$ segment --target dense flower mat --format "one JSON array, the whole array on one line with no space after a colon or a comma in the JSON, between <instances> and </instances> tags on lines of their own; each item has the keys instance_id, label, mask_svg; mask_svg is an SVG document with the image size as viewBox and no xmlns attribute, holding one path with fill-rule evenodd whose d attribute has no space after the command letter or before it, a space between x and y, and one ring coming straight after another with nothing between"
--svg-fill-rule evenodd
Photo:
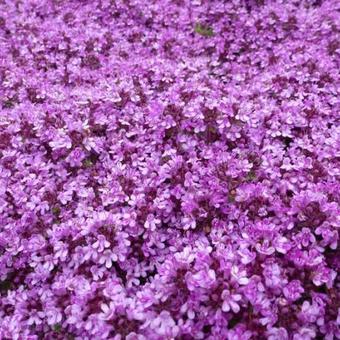
<instances>
[{"instance_id":1,"label":"dense flower mat","mask_svg":"<svg viewBox=\"0 0 340 340\"><path fill-rule=\"evenodd\" d=\"M225 339L234 340L261 339L282 340L335 339L340 337L339 251L337 246L340 209L339 160L339 38L340 4L337 0L318 1L126 0L1 0L0 8L0 339Z\"/></svg>"}]
</instances>

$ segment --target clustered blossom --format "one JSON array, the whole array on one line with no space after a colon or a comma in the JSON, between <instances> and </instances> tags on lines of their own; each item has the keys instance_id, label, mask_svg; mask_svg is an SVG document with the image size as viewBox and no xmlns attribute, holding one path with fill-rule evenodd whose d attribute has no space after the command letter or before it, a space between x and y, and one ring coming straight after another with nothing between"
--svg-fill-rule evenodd
<instances>
[{"instance_id":1,"label":"clustered blossom","mask_svg":"<svg viewBox=\"0 0 340 340\"><path fill-rule=\"evenodd\" d=\"M180 339L277 340L340 339L340 300L338 229L340 224L339 143L339 24L340 2L335 0L149 0L2 0L0 8L0 339L111 339L144 340Z\"/></svg>"}]
</instances>

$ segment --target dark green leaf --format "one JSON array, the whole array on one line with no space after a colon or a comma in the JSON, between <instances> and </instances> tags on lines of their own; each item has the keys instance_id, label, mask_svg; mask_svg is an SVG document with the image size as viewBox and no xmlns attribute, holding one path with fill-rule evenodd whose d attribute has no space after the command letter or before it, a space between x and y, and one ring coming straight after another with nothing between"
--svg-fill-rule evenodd
<instances>
[{"instance_id":1,"label":"dark green leaf","mask_svg":"<svg viewBox=\"0 0 340 340\"><path fill-rule=\"evenodd\" d=\"M53 326L53 330L58 333L60 332L62 328L60 324L58 323Z\"/></svg>"},{"instance_id":2,"label":"dark green leaf","mask_svg":"<svg viewBox=\"0 0 340 340\"><path fill-rule=\"evenodd\" d=\"M199 23L196 23L195 28L196 29L194 29L196 33L205 37L210 37L214 36L214 32L212 28L208 26L203 25Z\"/></svg>"}]
</instances>

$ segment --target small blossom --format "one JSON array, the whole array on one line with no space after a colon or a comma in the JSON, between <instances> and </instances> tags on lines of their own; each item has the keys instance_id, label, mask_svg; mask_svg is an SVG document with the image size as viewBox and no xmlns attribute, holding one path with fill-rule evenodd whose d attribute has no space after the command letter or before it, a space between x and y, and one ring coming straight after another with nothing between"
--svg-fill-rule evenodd
<instances>
[{"instance_id":1,"label":"small blossom","mask_svg":"<svg viewBox=\"0 0 340 340\"><path fill-rule=\"evenodd\" d=\"M223 301L222 310L225 312L229 312L231 309L234 313L238 313L240 311L240 307L238 303L241 299L243 297L239 294L231 294L230 291L226 290L225 289L222 293L222 297Z\"/></svg>"},{"instance_id":2,"label":"small blossom","mask_svg":"<svg viewBox=\"0 0 340 340\"><path fill-rule=\"evenodd\" d=\"M328 268L324 267L318 267L315 271L313 277L313 282L316 286L320 286L325 283L328 288L332 288L333 284L333 282L335 279L337 275L336 272Z\"/></svg>"},{"instance_id":3,"label":"small blossom","mask_svg":"<svg viewBox=\"0 0 340 340\"><path fill-rule=\"evenodd\" d=\"M287 299L291 301L295 301L299 299L304 291L303 287L301 285L300 281L296 280L293 280L287 284L283 290L284 295Z\"/></svg>"},{"instance_id":4,"label":"small blossom","mask_svg":"<svg viewBox=\"0 0 340 340\"><path fill-rule=\"evenodd\" d=\"M247 274L245 270L240 270L240 268L234 265L231 270L231 274L235 281L241 285L246 285L249 283L249 279L247 278Z\"/></svg>"},{"instance_id":5,"label":"small blossom","mask_svg":"<svg viewBox=\"0 0 340 340\"><path fill-rule=\"evenodd\" d=\"M145 223L144 226L146 229L150 229L151 231L155 231L157 228L157 224L158 226L161 222L160 220L154 217L154 215L150 214L150 216L149 214Z\"/></svg>"},{"instance_id":6,"label":"small blossom","mask_svg":"<svg viewBox=\"0 0 340 340\"><path fill-rule=\"evenodd\" d=\"M285 328L281 327L279 328L273 327L268 330L267 333L268 340L277 340L281 339L283 340L287 340L289 339L287 330Z\"/></svg>"},{"instance_id":7,"label":"small blossom","mask_svg":"<svg viewBox=\"0 0 340 340\"><path fill-rule=\"evenodd\" d=\"M340 262L338 249L340 205L338 65L339 61L339 0L160 1L144 1L59 1L7 0L0 4L0 339L112 339L116 340L219 339L227 340L340 338L339 281Z\"/></svg>"},{"instance_id":8,"label":"small blossom","mask_svg":"<svg viewBox=\"0 0 340 340\"><path fill-rule=\"evenodd\" d=\"M179 329L175 322L171 317L169 312L165 311L163 311L151 322L150 326L156 333L157 334L161 336L171 337L175 337L178 333Z\"/></svg>"},{"instance_id":9,"label":"small blossom","mask_svg":"<svg viewBox=\"0 0 340 340\"><path fill-rule=\"evenodd\" d=\"M105 248L111 247L110 246L110 242L107 241L103 235L99 235L97 241L91 246L99 252L103 252Z\"/></svg>"},{"instance_id":10,"label":"small blossom","mask_svg":"<svg viewBox=\"0 0 340 340\"><path fill-rule=\"evenodd\" d=\"M113 318L115 314L115 306L113 302L110 302L109 305L105 304L102 304L101 307L102 312L101 314L101 318L104 320L109 320Z\"/></svg>"},{"instance_id":11,"label":"small blossom","mask_svg":"<svg viewBox=\"0 0 340 340\"><path fill-rule=\"evenodd\" d=\"M106 268L110 268L112 267L112 263L117 261L118 259L117 255L115 254L110 250L105 250L101 256L100 254L99 261L98 259L99 264L105 264Z\"/></svg>"}]
</instances>

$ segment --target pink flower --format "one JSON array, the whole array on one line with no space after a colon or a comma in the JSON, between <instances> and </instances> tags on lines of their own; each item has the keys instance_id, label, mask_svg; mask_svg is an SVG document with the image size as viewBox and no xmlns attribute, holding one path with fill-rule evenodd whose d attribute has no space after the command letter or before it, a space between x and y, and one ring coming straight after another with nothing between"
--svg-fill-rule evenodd
<instances>
[{"instance_id":1,"label":"pink flower","mask_svg":"<svg viewBox=\"0 0 340 340\"><path fill-rule=\"evenodd\" d=\"M66 244L61 241L59 241L55 244L54 249L55 253L54 258L56 259L60 258L61 261L65 261L67 259L68 253L68 248Z\"/></svg>"},{"instance_id":2,"label":"pink flower","mask_svg":"<svg viewBox=\"0 0 340 340\"><path fill-rule=\"evenodd\" d=\"M289 338L287 330L285 328L281 327L279 328L273 327L269 329L266 334L267 334L267 339L270 340L288 340Z\"/></svg>"},{"instance_id":3,"label":"pink flower","mask_svg":"<svg viewBox=\"0 0 340 340\"><path fill-rule=\"evenodd\" d=\"M109 243L103 235L99 235L96 242L91 246L99 252L103 252L105 248L111 247L110 246L110 241Z\"/></svg>"},{"instance_id":4,"label":"pink flower","mask_svg":"<svg viewBox=\"0 0 340 340\"><path fill-rule=\"evenodd\" d=\"M62 319L62 315L60 311L61 310L59 310L55 308L49 308L46 313L47 321L48 324L50 325L54 325L60 323Z\"/></svg>"},{"instance_id":5,"label":"pink flower","mask_svg":"<svg viewBox=\"0 0 340 340\"><path fill-rule=\"evenodd\" d=\"M110 250L105 250L102 255L101 254L98 261L100 265L105 263L106 268L111 268L112 266L112 262L116 262L118 259L117 255L115 254Z\"/></svg>"},{"instance_id":6,"label":"pink flower","mask_svg":"<svg viewBox=\"0 0 340 340\"><path fill-rule=\"evenodd\" d=\"M27 321L27 324L31 326L31 325L35 325L37 326L41 324L42 322L42 318L45 316L43 312L39 312L35 310L33 310L30 315Z\"/></svg>"},{"instance_id":7,"label":"pink flower","mask_svg":"<svg viewBox=\"0 0 340 340\"><path fill-rule=\"evenodd\" d=\"M156 218L155 218L153 214L149 214L145 223L144 222L144 226L146 229L150 229L151 231L155 231L157 228L157 224L158 226L161 222L162 221Z\"/></svg>"},{"instance_id":8,"label":"pink flower","mask_svg":"<svg viewBox=\"0 0 340 340\"><path fill-rule=\"evenodd\" d=\"M212 287L216 280L216 274L214 270L210 269L204 269L192 275L191 272L188 276L187 283L188 281L188 288L189 290L193 290L196 288L203 288L208 289Z\"/></svg>"},{"instance_id":9,"label":"pink flower","mask_svg":"<svg viewBox=\"0 0 340 340\"><path fill-rule=\"evenodd\" d=\"M237 266L235 264L231 269L231 275L234 280L239 284L242 285L246 285L249 283L249 279L247 278L247 274L246 270L239 270L241 269Z\"/></svg>"},{"instance_id":10,"label":"pink flower","mask_svg":"<svg viewBox=\"0 0 340 340\"><path fill-rule=\"evenodd\" d=\"M299 299L304 291L304 289L301 285L300 281L297 280L293 280L286 285L283 290L284 295L287 299L291 301L295 301Z\"/></svg>"},{"instance_id":11,"label":"pink flower","mask_svg":"<svg viewBox=\"0 0 340 340\"><path fill-rule=\"evenodd\" d=\"M279 236L275 238L273 242L273 245L277 252L284 254L285 254L291 249L291 245L289 241L286 237Z\"/></svg>"},{"instance_id":12,"label":"pink flower","mask_svg":"<svg viewBox=\"0 0 340 340\"><path fill-rule=\"evenodd\" d=\"M246 265L254 261L256 257L256 253L255 252L251 252L248 248L243 248L239 250L238 253L241 257L241 260L242 264Z\"/></svg>"},{"instance_id":13,"label":"pink flower","mask_svg":"<svg viewBox=\"0 0 340 340\"><path fill-rule=\"evenodd\" d=\"M229 312L231 309L234 313L238 313L240 310L239 302L242 298L243 297L239 294L231 294L229 290L224 290L222 293L223 304L222 305L222 310L225 312Z\"/></svg>"},{"instance_id":14,"label":"pink flower","mask_svg":"<svg viewBox=\"0 0 340 340\"><path fill-rule=\"evenodd\" d=\"M151 321L150 326L153 331L160 336L167 337L176 337L179 331L179 327L178 327L168 311L162 311L156 318Z\"/></svg>"},{"instance_id":15,"label":"pink flower","mask_svg":"<svg viewBox=\"0 0 340 340\"><path fill-rule=\"evenodd\" d=\"M85 158L86 156L82 148L78 147L74 149L73 149L67 158L68 161L72 167L77 167L81 166L82 162Z\"/></svg>"},{"instance_id":16,"label":"pink flower","mask_svg":"<svg viewBox=\"0 0 340 340\"><path fill-rule=\"evenodd\" d=\"M58 133L50 143L49 141L49 144L54 150L63 148L70 149L72 145L71 139L67 136L63 130L59 130Z\"/></svg>"},{"instance_id":17,"label":"pink flower","mask_svg":"<svg viewBox=\"0 0 340 340\"><path fill-rule=\"evenodd\" d=\"M263 243L256 243L255 247L257 251L261 254L267 255L271 255L275 252L275 248L274 247L270 245L270 241L269 240L265 240L261 242Z\"/></svg>"},{"instance_id":18,"label":"pink flower","mask_svg":"<svg viewBox=\"0 0 340 340\"><path fill-rule=\"evenodd\" d=\"M333 287L333 283L337 275L337 273L335 271L325 267L321 266L318 266L314 272L313 277L313 283L317 286L321 286L322 284L326 284L327 288L329 288L329 289Z\"/></svg>"},{"instance_id":19,"label":"pink flower","mask_svg":"<svg viewBox=\"0 0 340 340\"><path fill-rule=\"evenodd\" d=\"M102 304L101 307L102 312L101 314L101 318L104 320L108 320L112 319L115 315L115 306L113 302L108 303L110 304Z\"/></svg>"}]
</instances>

